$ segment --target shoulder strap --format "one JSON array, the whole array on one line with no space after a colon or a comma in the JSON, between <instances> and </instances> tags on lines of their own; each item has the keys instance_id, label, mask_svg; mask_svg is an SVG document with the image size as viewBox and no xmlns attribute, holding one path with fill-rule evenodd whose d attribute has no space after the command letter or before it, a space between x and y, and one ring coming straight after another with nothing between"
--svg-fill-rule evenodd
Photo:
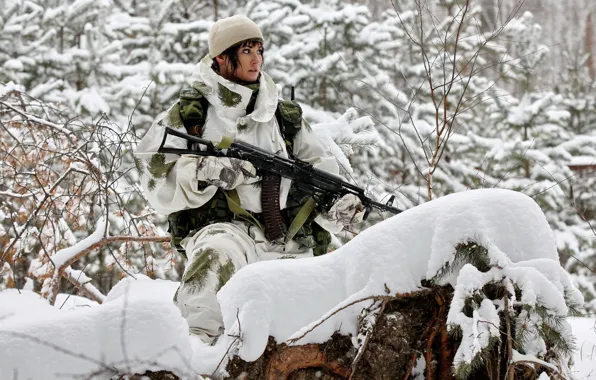
<instances>
[{"instance_id":1,"label":"shoulder strap","mask_svg":"<svg viewBox=\"0 0 596 380\"><path fill-rule=\"evenodd\" d=\"M288 153L293 158L293 143L295 137L302 127L302 110L300 106L297 102L290 100L279 100L275 114L281 133L285 141Z\"/></svg>"},{"instance_id":2,"label":"shoulder strap","mask_svg":"<svg viewBox=\"0 0 596 380\"><path fill-rule=\"evenodd\" d=\"M187 132L192 135L202 136L205 123L208 106L208 101L195 87L186 87L181 90L179 103L180 105L180 115Z\"/></svg>"}]
</instances>

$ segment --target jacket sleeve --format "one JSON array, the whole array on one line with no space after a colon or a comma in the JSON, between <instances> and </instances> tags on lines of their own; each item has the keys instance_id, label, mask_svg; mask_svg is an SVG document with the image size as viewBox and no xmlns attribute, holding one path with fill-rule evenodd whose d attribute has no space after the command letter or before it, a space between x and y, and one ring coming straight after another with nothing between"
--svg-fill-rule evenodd
<instances>
[{"instance_id":1,"label":"jacket sleeve","mask_svg":"<svg viewBox=\"0 0 596 380\"><path fill-rule=\"evenodd\" d=\"M141 184L149 203L157 212L167 215L184 209L200 207L209 201L217 191L217 187L212 185L199 188L199 182L197 178L197 157L190 155L179 156L172 154L162 154L157 152L164 136L166 127L185 130L180 114L180 106L178 102L157 117L149 130L139 143L134 153L137 167L140 173ZM170 135L164 146L176 148L186 148L186 140Z\"/></svg>"},{"instance_id":2,"label":"jacket sleeve","mask_svg":"<svg viewBox=\"0 0 596 380\"><path fill-rule=\"evenodd\" d=\"M335 157L324 143L322 139L314 133L311 127L304 121L302 126L294 139L293 151L296 158L300 159L309 163L316 168L339 176L339 166ZM315 222L328 231L332 233L337 233L341 231L345 225L342 221L325 214L320 214L315 218Z\"/></svg>"}]
</instances>

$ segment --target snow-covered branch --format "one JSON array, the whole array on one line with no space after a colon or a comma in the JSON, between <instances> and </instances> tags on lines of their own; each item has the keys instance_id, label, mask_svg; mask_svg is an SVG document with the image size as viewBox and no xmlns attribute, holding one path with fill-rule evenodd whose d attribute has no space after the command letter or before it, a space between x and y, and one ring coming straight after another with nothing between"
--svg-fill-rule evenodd
<instances>
[{"instance_id":1,"label":"snow-covered branch","mask_svg":"<svg viewBox=\"0 0 596 380\"><path fill-rule=\"evenodd\" d=\"M0 253L0 265L11 270L4 269L0 286L23 286L26 281L25 274L42 285L42 293L53 302L58 293L61 279L66 278L84 293L99 301L107 289L94 274L98 271L110 271L116 276L120 270L126 272L134 268L135 272L145 271L146 274L164 276L165 268L173 269L178 258L167 247L168 237L152 222L153 216L146 208L135 182L134 161L130 155L135 139L131 131L122 131L105 117L93 125L80 124L74 127L71 118L38 100L31 99L27 94L12 90L0 101L1 122L0 135L0 170L3 180L2 196L0 200L1 240L5 248ZM91 265L94 287L87 281L82 283L68 273L78 267L82 268L95 261L98 265ZM95 229L91 227L100 219L104 228ZM59 123L47 120L64 120L64 128L57 128ZM165 256L155 261L156 252L160 256L165 249ZM119 250L111 250L115 243L119 243ZM14 270L19 266L24 266L26 270ZM104 276L102 281L113 282Z\"/></svg>"}]
</instances>

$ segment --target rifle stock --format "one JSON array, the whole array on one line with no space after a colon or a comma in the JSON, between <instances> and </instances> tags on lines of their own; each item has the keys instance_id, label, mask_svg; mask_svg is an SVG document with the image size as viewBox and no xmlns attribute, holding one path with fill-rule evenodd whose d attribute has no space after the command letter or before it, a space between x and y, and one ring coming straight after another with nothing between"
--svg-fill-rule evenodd
<instances>
[{"instance_id":1,"label":"rifle stock","mask_svg":"<svg viewBox=\"0 0 596 380\"><path fill-rule=\"evenodd\" d=\"M359 197L365 208L365 220L373 208L381 211L388 211L396 215L403 211L392 206L395 196L392 196L386 204L372 200L366 196L363 189L353 184L347 182L338 176L316 168L307 162L296 159L285 158L267 151L261 148L240 141L231 143L225 149L216 147L211 141L167 127L166 131L157 153L165 153L181 155L186 154L192 155L226 157L250 161L256 169L258 174L265 173L273 173L294 181L297 186L303 187L315 193L321 194L330 201L321 206L327 209L339 198L347 194L353 194ZM177 148L169 148L164 146L168 135L176 136L190 142L187 149ZM199 149L202 145L206 149Z\"/></svg>"}]
</instances>

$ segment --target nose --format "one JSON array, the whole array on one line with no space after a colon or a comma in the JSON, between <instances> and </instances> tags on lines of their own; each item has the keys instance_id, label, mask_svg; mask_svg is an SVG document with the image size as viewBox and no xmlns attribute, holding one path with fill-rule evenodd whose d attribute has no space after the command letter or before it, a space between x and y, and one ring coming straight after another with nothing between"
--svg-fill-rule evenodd
<instances>
[{"instance_id":1,"label":"nose","mask_svg":"<svg viewBox=\"0 0 596 380\"><path fill-rule=\"evenodd\" d=\"M262 56L258 53L256 52L252 54L251 64L256 65L260 65L262 62Z\"/></svg>"}]
</instances>

